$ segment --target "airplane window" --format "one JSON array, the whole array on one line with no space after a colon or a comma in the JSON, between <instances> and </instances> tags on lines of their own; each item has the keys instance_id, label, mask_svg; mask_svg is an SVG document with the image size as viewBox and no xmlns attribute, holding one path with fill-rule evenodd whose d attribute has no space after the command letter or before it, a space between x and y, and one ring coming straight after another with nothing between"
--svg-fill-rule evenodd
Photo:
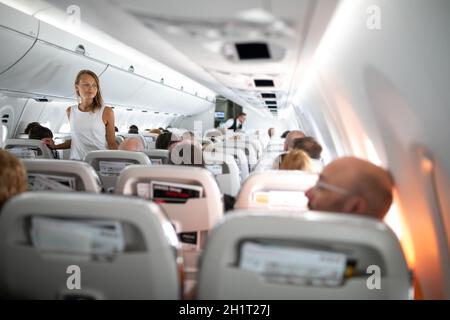
<instances>
[{"instance_id":1,"label":"airplane window","mask_svg":"<svg viewBox=\"0 0 450 320\"><path fill-rule=\"evenodd\" d=\"M4 125L2 123L2 129L0 138L1 144L2 146L5 141L7 137L8 133L8 128Z\"/></svg>"}]
</instances>

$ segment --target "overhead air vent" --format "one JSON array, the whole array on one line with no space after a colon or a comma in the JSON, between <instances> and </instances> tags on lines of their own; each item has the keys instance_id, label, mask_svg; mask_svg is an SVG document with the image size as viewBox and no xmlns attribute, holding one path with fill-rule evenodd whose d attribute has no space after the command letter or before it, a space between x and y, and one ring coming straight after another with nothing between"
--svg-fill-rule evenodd
<instances>
[{"instance_id":1,"label":"overhead air vent","mask_svg":"<svg viewBox=\"0 0 450 320\"><path fill-rule=\"evenodd\" d=\"M252 43L236 43L235 46L240 60L261 59L270 59L271 57L269 51L268 45L266 43L254 42Z\"/></svg>"},{"instance_id":2,"label":"overhead air vent","mask_svg":"<svg viewBox=\"0 0 450 320\"><path fill-rule=\"evenodd\" d=\"M133 111L133 109L131 108L127 108L126 111Z\"/></svg>"},{"instance_id":3,"label":"overhead air vent","mask_svg":"<svg viewBox=\"0 0 450 320\"><path fill-rule=\"evenodd\" d=\"M273 80L265 79L254 79L255 86L258 87L274 87L274 83Z\"/></svg>"},{"instance_id":4,"label":"overhead air vent","mask_svg":"<svg viewBox=\"0 0 450 320\"><path fill-rule=\"evenodd\" d=\"M276 94L270 93L263 93L261 94L262 98L269 98L274 99L276 98Z\"/></svg>"},{"instance_id":5,"label":"overhead air vent","mask_svg":"<svg viewBox=\"0 0 450 320\"><path fill-rule=\"evenodd\" d=\"M276 105L277 103L277 101L273 100L268 100L264 102L267 104L265 105Z\"/></svg>"}]
</instances>

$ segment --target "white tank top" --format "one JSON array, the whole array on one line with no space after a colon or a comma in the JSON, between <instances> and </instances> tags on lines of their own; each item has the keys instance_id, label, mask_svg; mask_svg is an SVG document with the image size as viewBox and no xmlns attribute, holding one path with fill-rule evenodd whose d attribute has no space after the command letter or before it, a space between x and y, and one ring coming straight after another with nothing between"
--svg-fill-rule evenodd
<instances>
[{"instance_id":1,"label":"white tank top","mask_svg":"<svg viewBox=\"0 0 450 320\"><path fill-rule=\"evenodd\" d=\"M106 128L102 118L103 112L105 107L104 106L99 110L94 113L90 112L83 112L79 110L78 105L71 106L70 113L71 141L71 146L70 159L75 160L83 160L87 153L91 151L108 149L106 141Z\"/></svg>"}]
</instances>

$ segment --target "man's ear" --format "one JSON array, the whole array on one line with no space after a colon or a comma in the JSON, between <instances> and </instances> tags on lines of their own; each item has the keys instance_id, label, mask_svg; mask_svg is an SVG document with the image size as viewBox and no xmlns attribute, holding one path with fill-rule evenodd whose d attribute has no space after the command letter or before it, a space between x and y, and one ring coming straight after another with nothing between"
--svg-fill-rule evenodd
<instances>
[{"instance_id":1,"label":"man's ear","mask_svg":"<svg viewBox=\"0 0 450 320\"><path fill-rule=\"evenodd\" d=\"M363 214L367 214L368 204L366 200L363 197L359 196L352 196L345 202L344 211L345 212Z\"/></svg>"}]
</instances>

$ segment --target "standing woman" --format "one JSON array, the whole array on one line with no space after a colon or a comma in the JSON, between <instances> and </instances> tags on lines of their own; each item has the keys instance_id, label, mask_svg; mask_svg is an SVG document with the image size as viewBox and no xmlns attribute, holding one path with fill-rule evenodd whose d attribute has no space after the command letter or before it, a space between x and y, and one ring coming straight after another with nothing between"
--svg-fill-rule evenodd
<instances>
[{"instance_id":1,"label":"standing woman","mask_svg":"<svg viewBox=\"0 0 450 320\"><path fill-rule=\"evenodd\" d=\"M114 113L111 107L105 106L101 95L99 79L95 73L89 70L81 70L78 74L75 81L75 90L80 102L76 105L67 108L66 112L69 119L71 130L71 139L61 144L55 145L49 141L48 143L52 149L71 149L70 155L70 159L77 160L83 160L87 153L94 150L117 149L115 138L115 124Z\"/></svg>"}]
</instances>

